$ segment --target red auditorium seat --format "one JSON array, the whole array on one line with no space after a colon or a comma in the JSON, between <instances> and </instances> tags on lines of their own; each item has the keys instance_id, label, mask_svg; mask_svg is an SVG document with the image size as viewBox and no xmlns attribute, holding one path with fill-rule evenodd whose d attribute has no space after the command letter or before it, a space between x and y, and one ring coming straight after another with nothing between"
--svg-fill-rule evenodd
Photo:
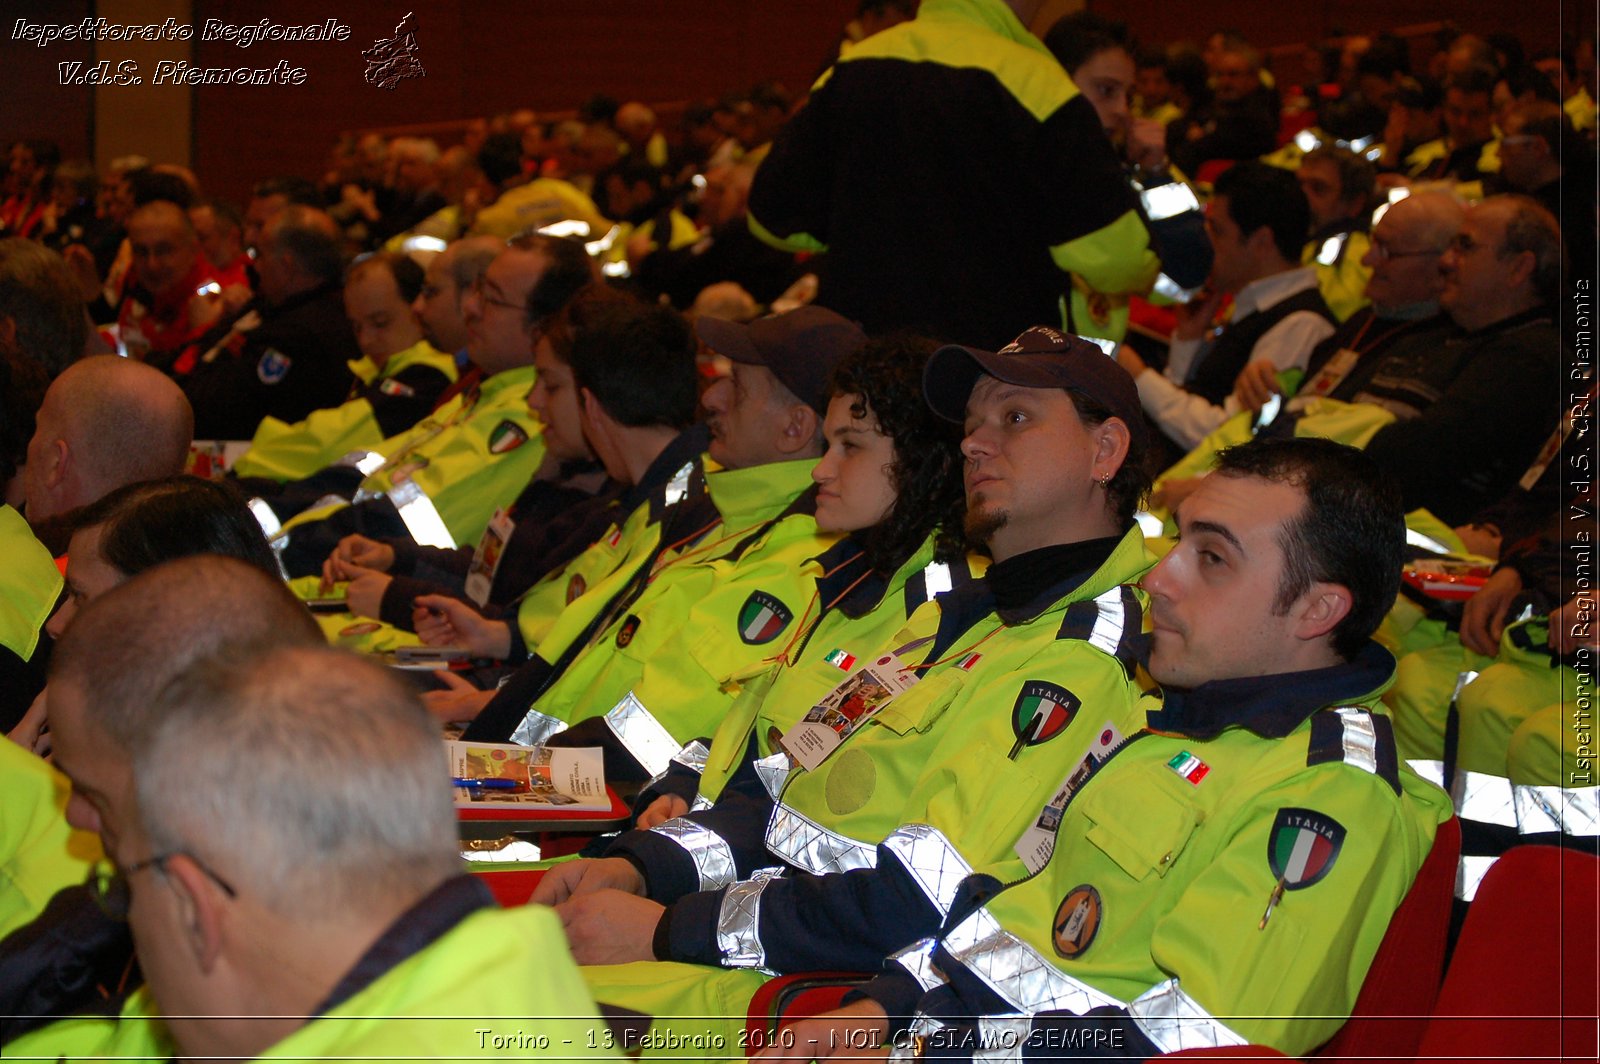
<instances>
[{"instance_id":1,"label":"red auditorium seat","mask_svg":"<svg viewBox=\"0 0 1600 1064\"><path fill-rule=\"evenodd\" d=\"M1461 834L1459 822L1453 817L1438 829L1434 844L1410 890L1393 917L1366 976L1353 1009L1351 1020L1315 1055L1320 1058L1412 1057L1417 1051L1437 997L1443 973Z\"/></svg>"},{"instance_id":2,"label":"red auditorium seat","mask_svg":"<svg viewBox=\"0 0 1600 1064\"><path fill-rule=\"evenodd\" d=\"M1595 1060L1600 953L1597 947L1597 913L1600 909L1600 860L1591 854L1556 847L1525 845L1508 850L1490 869L1472 902L1431 1020L1421 1041L1420 1058L1430 1060L1532 1059Z\"/></svg>"},{"instance_id":3,"label":"red auditorium seat","mask_svg":"<svg viewBox=\"0 0 1600 1064\"><path fill-rule=\"evenodd\" d=\"M504 870L473 871L490 890L498 904L505 908L526 904L545 873L544 869L510 869Z\"/></svg>"}]
</instances>

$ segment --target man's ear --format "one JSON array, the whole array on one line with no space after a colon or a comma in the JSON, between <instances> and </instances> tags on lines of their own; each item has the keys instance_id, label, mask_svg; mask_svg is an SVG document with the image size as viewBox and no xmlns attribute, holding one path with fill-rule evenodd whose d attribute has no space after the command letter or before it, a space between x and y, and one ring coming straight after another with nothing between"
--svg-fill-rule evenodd
<instances>
[{"instance_id":1,"label":"man's ear","mask_svg":"<svg viewBox=\"0 0 1600 1064\"><path fill-rule=\"evenodd\" d=\"M13 317L0 315L0 351L11 351L15 349L16 341L16 321Z\"/></svg>"},{"instance_id":2,"label":"man's ear","mask_svg":"<svg viewBox=\"0 0 1600 1064\"><path fill-rule=\"evenodd\" d=\"M1344 585L1327 582L1313 582L1297 604L1294 634L1304 640L1314 640L1328 635L1341 623L1351 610L1353 603L1351 592Z\"/></svg>"},{"instance_id":3,"label":"man's ear","mask_svg":"<svg viewBox=\"0 0 1600 1064\"><path fill-rule=\"evenodd\" d=\"M1525 250L1505 259L1507 272L1506 279L1506 288L1513 290L1530 284L1536 265L1536 257L1532 251Z\"/></svg>"},{"instance_id":4,"label":"man's ear","mask_svg":"<svg viewBox=\"0 0 1600 1064\"><path fill-rule=\"evenodd\" d=\"M1246 248L1254 255L1276 260L1279 254L1272 229L1266 225L1261 225L1245 239Z\"/></svg>"},{"instance_id":5,"label":"man's ear","mask_svg":"<svg viewBox=\"0 0 1600 1064\"><path fill-rule=\"evenodd\" d=\"M167 860L165 872L174 895L180 923L179 930L183 947L187 950L201 972L208 975L214 971L222 951L223 929L228 915L227 908L232 902L224 890L191 858L184 854L178 854Z\"/></svg>"},{"instance_id":6,"label":"man's ear","mask_svg":"<svg viewBox=\"0 0 1600 1064\"><path fill-rule=\"evenodd\" d=\"M816 455L820 429L820 416L808 405L802 402L796 402L789 405L780 422L780 432L777 442L778 451L786 456L796 458Z\"/></svg>"},{"instance_id":7,"label":"man's ear","mask_svg":"<svg viewBox=\"0 0 1600 1064\"><path fill-rule=\"evenodd\" d=\"M53 489L65 483L73 466L73 457L70 447L65 439L58 437L49 442L41 459L41 478L44 485Z\"/></svg>"}]
</instances>

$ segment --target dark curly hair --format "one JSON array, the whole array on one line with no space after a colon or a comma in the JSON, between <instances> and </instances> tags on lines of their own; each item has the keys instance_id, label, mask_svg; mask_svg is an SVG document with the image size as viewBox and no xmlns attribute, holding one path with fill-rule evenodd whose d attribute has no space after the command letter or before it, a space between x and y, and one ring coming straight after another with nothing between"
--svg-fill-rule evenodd
<instances>
[{"instance_id":1,"label":"dark curly hair","mask_svg":"<svg viewBox=\"0 0 1600 1064\"><path fill-rule=\"evenodd\" d=\"M890 470L897 496L887 516L873 528L857 534L870 564L879 572L892 573L910 557L930 534L935 536L936 558L945 562L961 557L965 550L962 534L965 506L959 427L936 416L923 398L923 369L938 343L910 333L895 333L871 340L835 368L831 394L858 396L851 414L860 419L875 418L880 431L894 442L894 458Z\"/></svg>"}]
</instances>

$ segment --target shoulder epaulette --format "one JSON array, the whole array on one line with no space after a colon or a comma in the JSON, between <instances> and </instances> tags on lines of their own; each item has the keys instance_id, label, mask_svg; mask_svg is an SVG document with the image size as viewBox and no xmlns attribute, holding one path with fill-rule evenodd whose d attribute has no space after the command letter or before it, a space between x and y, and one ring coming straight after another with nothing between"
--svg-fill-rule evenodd
<instances>
[{"instance_id":1,"label":"shoulder epaulette","mask_svg":"<svg viewBox=\"0 0 1600 1064\"><path fill-rule=\"evenodd\" d=\"M1118 585L1091 600L1077 602L1068 606L1057 634L1057 639L1081 639L1118 659L1129 678L1133 678L1143 647L1142 622L1142 607L1132 588L1126 585Z\"/></svg>"},{"instance_id":2,"label":"shoulder epaulette","mask_svg":"<svg viewBox=\"0 0 1600 1064\"><path fill-rule=\"evenodd\" d=\"M1308 766L1341 761L1380 777L1399 795L1400 789L1398 758L1394 740L1392 722L1386 715L1374 713L1360 706L1340 706L1319 711L1312 716L1307 761Z\"/></svg>"}]
</instances>

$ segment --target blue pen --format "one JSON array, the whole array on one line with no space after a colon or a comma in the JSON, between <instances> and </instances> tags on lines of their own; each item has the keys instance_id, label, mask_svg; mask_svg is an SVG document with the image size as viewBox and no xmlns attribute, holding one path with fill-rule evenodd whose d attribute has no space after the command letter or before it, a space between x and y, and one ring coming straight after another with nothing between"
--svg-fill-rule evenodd
<instances>
[{"instance_id":1,"label":"blue pen","mask_svg":"<svg viewBox=\"0 0 1600 1064\"><path fill-rule=\"evenodd\" d=\"M495 778L480 779L464 778L452 778L453 786L470 789L489 790L513 790L521 788L525 785L519 780Z\"/></svg>"}]
</instances>

